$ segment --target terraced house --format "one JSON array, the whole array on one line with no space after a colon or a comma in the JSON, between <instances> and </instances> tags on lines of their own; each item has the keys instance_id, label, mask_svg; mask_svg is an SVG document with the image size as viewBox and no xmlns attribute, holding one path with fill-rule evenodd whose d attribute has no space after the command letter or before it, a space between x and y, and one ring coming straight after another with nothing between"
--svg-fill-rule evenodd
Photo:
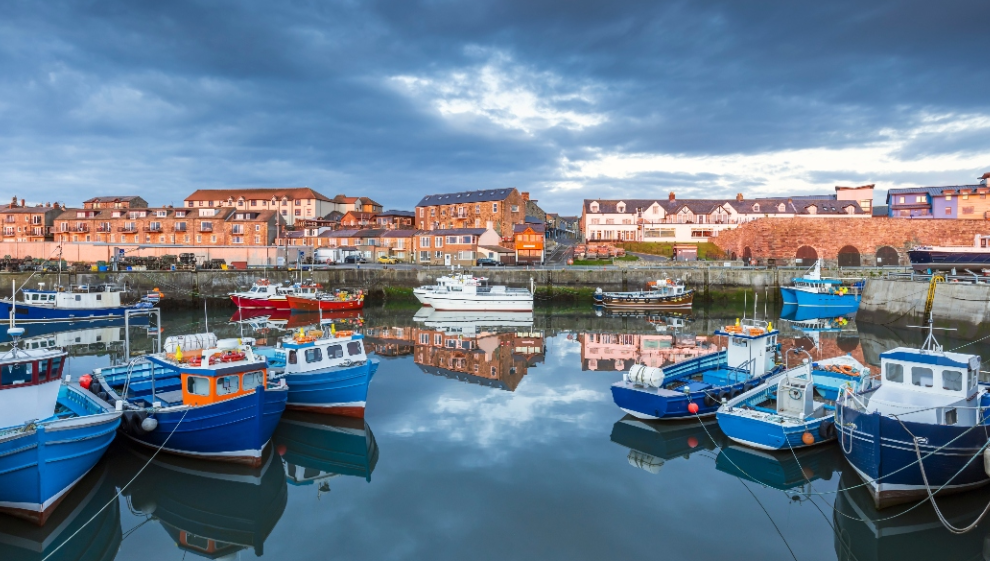
<instances>
[{"instance_id":1,"label":"terraced house","mask_svg":"<svg viewBox=\"0 0 990 561\"><path fill-rule=\"evenodd\" d=\"M47 203L35 206L27 206L23 198L18 205L16 197L11 202L0 209L0 233L2 233L2 241L8 242L40 242L53 240L52 229L55 218L62 210L58 203Z\"/></svg>"},{"instance_id":2,"label":"terraced house","mask_svg":"<svg viewBox=\"0 0 990 561\"><path fill-rule=\"evenodd\" d=\"M734 199L677 199L674 193L670 193L667 199L632 199L620 200L586 199L583 206L580 227L586 241L706 242L723 230L734 228L740 224L766 217L795 218L836 217L854 219L868 219L872 213L863 209L857 200L839 199L839 186L835 196L828 195L805 197L745 199L741 193ZM867 196L857 191L856 197ZM872 186L863 186L867 189L872 193Z\"/></svg>"},{"instance_id":3,"label":"terraced house","mask_svg":"<svg viewBox=\"0 0 990 561\"><path fill-rule=\"evenodd\" d=\"M990 187L988 183L990 171L979 178L978 184L968 185L890 189L887 194L888 215L892 218L935 219L990 220Z\"/></svg>"},{"instance_id":4,"label":"terraced house","mask_svg":"<svg viewBox=\"0 0 990 561\"><path fill-rule=\"evenodd\" d=\"M128 243L159 245L219 246L224 245L268 245L274 242L276 215L275 211L240 211L234 208L175 208L171 207L151 208L134 207L108 208L93 207L80 209L64 209L54 221L55 241L67 242Z\"/></svg>"},{"instance_id":5,"label":"terraced house","mask_svg":"<svg viewBox=\"0 0 990 561\"><path fill-rule=\"evenodd\" d=\"M296 188L256 188L234 189L201 189L186 197L183 206L188 209L211 208L228 208L248 212L277 211L279 223L292 226L296 220L315 219L339 209L331 199L308 187L298 187Z\"/></svg>"}]
</instances>

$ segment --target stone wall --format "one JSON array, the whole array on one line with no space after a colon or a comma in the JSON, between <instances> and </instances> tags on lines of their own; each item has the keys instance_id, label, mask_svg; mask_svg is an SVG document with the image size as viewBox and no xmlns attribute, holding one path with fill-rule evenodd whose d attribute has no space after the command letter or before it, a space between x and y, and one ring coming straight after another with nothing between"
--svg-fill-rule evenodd
<instances>
[{"instance_id":1,"label":"stone wall","mask_svg":"<svg viewBox=\"0 0 990 561\"><path fill-rule=\"evenodd\" d=\"M990 221L873 218L868 220L855 220L824 218L765 218L741 225L735 229L721 232L711 241L738 258L776 259L780 262L793 263L799 256L804 258L803 263L807 264L817 256L832 262L839 260L842 265L852 265L856 254L862 266L908 264L906 250L919 245L955 245L972 246L976 235L990 235ZM876 259L878 251L887 256L878 263ZM898 263L891 262L896 253ZM843 259L838 258L840 253L847 254Z\"/></svg>"}]
</instances>

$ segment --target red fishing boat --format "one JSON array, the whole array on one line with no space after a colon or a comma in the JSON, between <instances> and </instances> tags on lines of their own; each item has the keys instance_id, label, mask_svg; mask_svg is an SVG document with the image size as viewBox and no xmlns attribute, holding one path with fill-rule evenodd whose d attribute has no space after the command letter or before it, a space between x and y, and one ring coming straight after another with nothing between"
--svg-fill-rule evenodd
<instances>
[{"instance_id":1,"label":"red fishing boat","mask_svg":"<svg viewBox=\"0 0 990 561\"><path fill-rule=\"evenodd\" d=\"M287 295L286 299L291 310L304 312L321 311L331 312L353 310L359 310L363 308L364 292L359 290L356 294L343 291L336 291L332 293L318 293L314 295Z\"/></svg>"},{"instance_id":2,"label":"red fishing boat","mask_svg":"<svg viewBox=\"0 0 990 561\"><path fill-rule=\"evenodd\" d=\"M289 306L285 296L297 293L298 286L284 286L277 283L272 283L266 279L259 279L248 291L231 293L229 294L232 300L238 308L247 309L265 309L288 310Z\"/></svg>"}]
</instances>

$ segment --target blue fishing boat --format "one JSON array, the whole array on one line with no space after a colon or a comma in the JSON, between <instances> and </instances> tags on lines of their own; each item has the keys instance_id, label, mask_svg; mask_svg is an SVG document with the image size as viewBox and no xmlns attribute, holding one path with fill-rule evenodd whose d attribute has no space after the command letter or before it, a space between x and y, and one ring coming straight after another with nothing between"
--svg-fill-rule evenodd
<instances>
[{"instance_id":1,"label":"blue fishing boat","mask_svg":"<svg viewBox=\"0 0 990 561\"><path fill-rule=\"evenodd\" d=\"M840 392L847 388L858 390L869 388L874 381L869 369L850 356L846 355L815 362L807 361L772 378L765 385L746 392L730 400L717 411L719 426L730 439L741 444L763 450L776 450L799 449L831 441L836 438L835 421L835 400Z\"/></svg>"},{"instance_id":2,"label":"blue fishing boat","mask_svg":"<svg viewBox=\"0 0 990 561\"><path fill-rule=\"evenodd\" d=\"M270 446L266 447L261 466L255 467L161 454L152 458L154 450L126 443L116 451L113 467L119 487L134 481L124 492L132 509L159 523L179 550L209 559L239 559L248 557L237 554L250 552L256 557L264 556L264 543L281 518L287 505L288 489L281 463Z\"/></svg>"},{"instance_id":3,"label":"blue fishing boat","mask_svg":"<svg viewBox=\"0 0 990 561\"><path fill-rule=\"evenodd\" d=\"M355 417L364 417L369 384L379 365L379 360L368 358L363 343L364 336L350 331L337 331L332 324L328 330L312 329L308 331L301 329L295 334L280 341L278 347L259 348L258 352L269 358L275 379L285 380L289 388L287 408Z\"/></svg>"},{"instance_id":4,"label":"blue fishing boat","mask_svg":"<svg viewBox=\"0 0 990 561\"><path fill-rule=\"evenodd\" d=\"M792 306L816 308L833 316L856 312L858 307L866 281L857 280L850 285L839 279L821 278L821 263L819 259L810 271L801 277L793 278L793 286L780 288L784 306Z\"/></svg>"},{"instance_id":5,"label":"blue fishing boat","mask_svg":"<svg viewBox=\"0 0 990 561\"><path fill-rule=\"evenodd\" d=\"M285 465L285 471L289 483L298 486L316 485L323 492L329 491L329 479L339 476L349 476L360 477L369 482L378 460L379 452L375 438L370 428L363 419L343 416L318 414L304 411L287 411L277 428L274 438L275 446Z\"/></svg>"},{"instance_id":6,"label":"blue fishing boat","mask_svg":"<svg viewBox=\"0 0 990 561\"><path fill-rule=\"evenodd\" d=\"M16 293L10 298L0 300L0 317L9 317L13 312L17 323L32 323L71 322L123 318L126 310L139 310L153 307L157 301L146 297L131 305L121 305L121 292L117 287L110 285L91 287L87 285L75 285L66 290L44 290L43 286L37 290L21 289L23 301L15 301Z\"/></svg>"},{"instance_id":7,"label":"blue fishing boat","mask_svg":"<svg viewBox=\"0 0 990 561\"><path fill-rule=\"evenodd\" d=\"M109 458L105 457L69 492L44 526L40 527L23 520L0 517L0 559L7 561L112 561L118 554L122 540L120 516L120 503L115 496L117 491L109 470Z\"/></svg>"},{"instance_id":8,"label":"blue fishing boat","mask_svg":"<svg viewBox=\"0 0 990 561\"><path fill-rule=\"evenodd\" d=\"M625 412L642 419L675 419L715 414L720 404L758 386L784 368L775 361L779 347L777 341L778 331L766 322L757 320L737 320L737 324L715 331L715 335L726 337L726 349L683 361L664 368L635 365L623 376L623 380L615 383L611 387L614 402Z\"/></svg>"},{"instance_id":9,"label":"blue fishing boat","mask_svg":"<svg viewBox=\"0 0 990 561\"><path fill-rule=\"evenodd\" d=\"M259 466L262 461L262 454L285 408L288 389L283 381L273 382L268 381L268 365L264 356L254 353L251 339L218 339L212 334L170 336L163 345L164 352L147 356L147 360L94 371L94 389L112 402L122 401L123 410L122 433L132 441L178 455Z\"/></svg>"},{"instance_id":10,"label":"blue fishing boat","mask_svg":"<svg viewBox=\"0 0 990 561\"><path fill-rule=\"evenodd\" d=\"M846 459L864 481L878 509L927 497L937 491L939 497L985 485L990 481L981 459L977 458L987 445L989 393L983 392L978 381L982 359L976 355L944 351L934 338L930 323L928 337L921 348L899 347L880 354L882 380L879 386L856 392L842 392L837 402L836 424L841 447Z\"/></svg>"},{"instance_id":11,"label":"blue fishing boat","mask_svg":"<svg viewBox=\"0 0 990 561\"><path fill-rule=\"evenodd\" d=\"M66 351L59 348L19 349L15 340L11 350L0 354L0 511L43 525L68 492L95 466L114 437L121 415L105 402L62 380ZM9 334L17 338L24 330L15 326L8 330Z\"/></svg>"}]
</instances>

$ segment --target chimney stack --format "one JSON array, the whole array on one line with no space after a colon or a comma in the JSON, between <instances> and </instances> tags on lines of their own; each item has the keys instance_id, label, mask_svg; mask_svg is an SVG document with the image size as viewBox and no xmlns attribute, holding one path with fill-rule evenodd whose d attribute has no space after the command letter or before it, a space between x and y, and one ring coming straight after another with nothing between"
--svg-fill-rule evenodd
<instances>
[{"instance_id":1,"label":"chimney stack","mask_svg":"<svg viewBox=\"0 0 990 561\"><path fill-rule=\"evenodd\" d=\"M10 208L17 208L17 200L16 196L13 196L10 204Z\"/></svg>"},{"instance_id":2,"label":"chimney stack","mask_svg":"<svg viewBox=\"0 0 990 561\"><path fill-rule=\"evenodd\" d=\"M737 202L742 202L744 199L743 194L741 193L737 193L736 198Z\"/></svg>"},{"instance_id":3,"label":"chimney stack","mask_svg":"<svg viewBox=\"0 0 990 561\"><path fill-rule=\"evenodd\" d=\"M20 202L20 206L23 207L27 206L26 205L26 200L22 198Z\"/></svg>"},{"instance_id":4,"label":"chimney stack","mask_svg":"<svg viewBox=\"0 0 990 561\"><path fill-rule=\"evenodd\" d=\"M674 201L676 197L674 192L672 190L669 194L668 199L669 197L669 201Z\"/></svg>"},{"instance_id":5,"label":"chimney stack","mask_svg":"<svg viewBox=\"0 0 990 561\"><path fill-rule=\"evenodd\" d=\"M523 201L528 201L529 199L529 192L522 192L521 194Z\"/></svg>"}]
</instances>

